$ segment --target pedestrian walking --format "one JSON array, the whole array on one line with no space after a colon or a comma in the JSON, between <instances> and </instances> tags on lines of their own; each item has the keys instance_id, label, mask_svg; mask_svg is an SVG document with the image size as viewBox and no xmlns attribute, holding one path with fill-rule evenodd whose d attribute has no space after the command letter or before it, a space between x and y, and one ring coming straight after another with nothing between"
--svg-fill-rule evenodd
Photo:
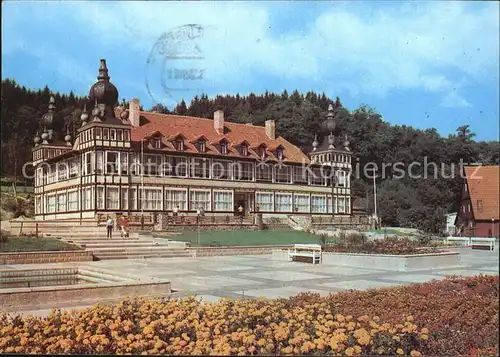
<instances>
[{"instance_id":1,"label":"pedestrian walking","mask_svg":"<svg viewBox=\"0 0 500 357\"><path fill-rule=\"evenodd\" d=\"M108 215L106 223L107 233L107 238L111 239L112 237L112 233L114 226L114 222L110 215L109 217Z\"/></svg>"}]
</instances>

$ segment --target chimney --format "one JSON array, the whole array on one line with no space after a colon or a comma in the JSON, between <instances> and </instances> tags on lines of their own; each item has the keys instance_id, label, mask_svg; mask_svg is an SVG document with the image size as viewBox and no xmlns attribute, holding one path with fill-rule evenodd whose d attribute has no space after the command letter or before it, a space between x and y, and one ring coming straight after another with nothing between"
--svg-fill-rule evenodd
<instances>
[{"instance_id":1,"label":"chimney","mask_svg":"<svg viewBox=\"0 0 500 357\"><path fill-rule=\"evenodd\" d=\"M267 135L270 139L275 140L276 138L276 133L275 126L276 128L275 120L266 120L265 123L265 130Z\"/></svg>"},{"instance_id":2,"label":"chimney","mask_svg":"<svg viewBox=\"0 0 500 357\"><path fill-rule=\"evenodd\" d=\"M129 103L129 118L131 125L135 127L139 127L140 125L140 116L139 112L140 108L140 103L139 99L133 98Z\"/></svg>"},{"instance_id":3,"label":"chimney","mask_svg":"<svg viewBox=\"0 0 500 357\"><path fill-rule=\"evenodd\" d=\"M222 110L218 110L214 112L214 129L216 130L218 134L224 134L224 113Z\"/></svg>"}]
</instances>

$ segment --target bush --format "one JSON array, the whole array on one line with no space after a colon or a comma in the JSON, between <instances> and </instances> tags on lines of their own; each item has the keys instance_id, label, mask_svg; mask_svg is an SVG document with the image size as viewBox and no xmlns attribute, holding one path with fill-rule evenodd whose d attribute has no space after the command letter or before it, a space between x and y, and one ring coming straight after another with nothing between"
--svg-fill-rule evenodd
<instances>
[{"instance_id":1,"label":"bush","mask_svg":"<svg viewBox=\"0 0 500 357\"><path fill-rule=\"evenodd\" d=\"M8 239L9 233L3 230L0 230L0 243L6 243Z\"/></svg>"},{"instance_id":2,"label":"bush","mask_svg":"<svg viewBox=\"0 0 500 357\"><path fill-rule=\"evenodd\" d=\"M366 237L361 234L353 234L347 235L343 234L335 243L325 247L325 252L347 252L354 253L377 254L393 254L400 255L413 254L434 253L439 251L435 246L424 249L420 247L418 242L406 238L402 238L395 236L389 236L382 239L378 239L371 241L366 241Z\"/></svg>"}]
</instances>

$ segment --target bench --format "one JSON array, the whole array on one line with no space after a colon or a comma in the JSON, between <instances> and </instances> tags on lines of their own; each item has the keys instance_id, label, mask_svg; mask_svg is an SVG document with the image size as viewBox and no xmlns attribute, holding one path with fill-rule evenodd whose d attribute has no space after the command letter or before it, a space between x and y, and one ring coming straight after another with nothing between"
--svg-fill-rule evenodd
<instances>
[{"instance_id":1,"label":"bench","mask_svg":"<svg viewBox=\"0 0 500 357\"><path fill-rule=\"evenodd\" d=\"M462 245L469 246L471 245L471 242L469 237L447 237L446 240L447 243L458 243Z\"/></svg>"},{"instance_id":2,"label":"bench","mask_svg":"<svg viewBox=\"0 0 500 357\"><path fill-rule=\"evenodd\" d=\"M294 258L301 257L312 258L312 264L319 264L322 260L321 245L315 244L295 244L293 248L288 250L288 261L293 261Z\"/></svg>"},{"instance_id":3,"label":"bench","mask_svg":"<svg viewBox=\"0 0 500 357\"><path fill-rule=\"evenodd\" d=\"M470 237L472 249L493 250L494 250L495 241L496 239L495 238L481 237Z\"/></svg>"}]
</instances>

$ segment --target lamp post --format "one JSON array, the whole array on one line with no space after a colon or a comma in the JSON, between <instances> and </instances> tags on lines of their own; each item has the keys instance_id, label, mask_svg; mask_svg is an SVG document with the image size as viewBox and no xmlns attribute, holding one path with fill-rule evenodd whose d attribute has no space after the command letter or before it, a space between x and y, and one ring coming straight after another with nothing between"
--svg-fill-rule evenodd
<instances>
[{"instance_id":1,"label":"lamp post","mask_svg":"<svg viewBox=\"0 0 500 357\"><path fill-rule=\"evenodd\" d=\"M332 148L330 151L331 158L330 156L331 178L331 209L332 219L332 223L334 223L335 218L334 199L334 190L336 179L335 181L336 174L334 171L334 151Z\"/></svg>"},{"instance_id":2,"label":"lamp post","mask_svg":"<svg viewBox=\"0 0 500 357\"><path fill-rule=\"evenodd\" d=\"M144 230L144 136L141 140L141 163L140 167L141 173L141 202L140 200L141 208L141 230Z\"/></svg>"},{"instance_id":3,"label":"lamp post","mask_svg":"<svg viewBox=\"0 0 500 357\"><path fill-rule=\"evenodd\" d=\"M378 220L377 203L377 199L376 182L376 177L374 172L373 176L373 180L374 198L374 212L376 223L377 224L378 224Z\"/></svg>"}]
</instances>

